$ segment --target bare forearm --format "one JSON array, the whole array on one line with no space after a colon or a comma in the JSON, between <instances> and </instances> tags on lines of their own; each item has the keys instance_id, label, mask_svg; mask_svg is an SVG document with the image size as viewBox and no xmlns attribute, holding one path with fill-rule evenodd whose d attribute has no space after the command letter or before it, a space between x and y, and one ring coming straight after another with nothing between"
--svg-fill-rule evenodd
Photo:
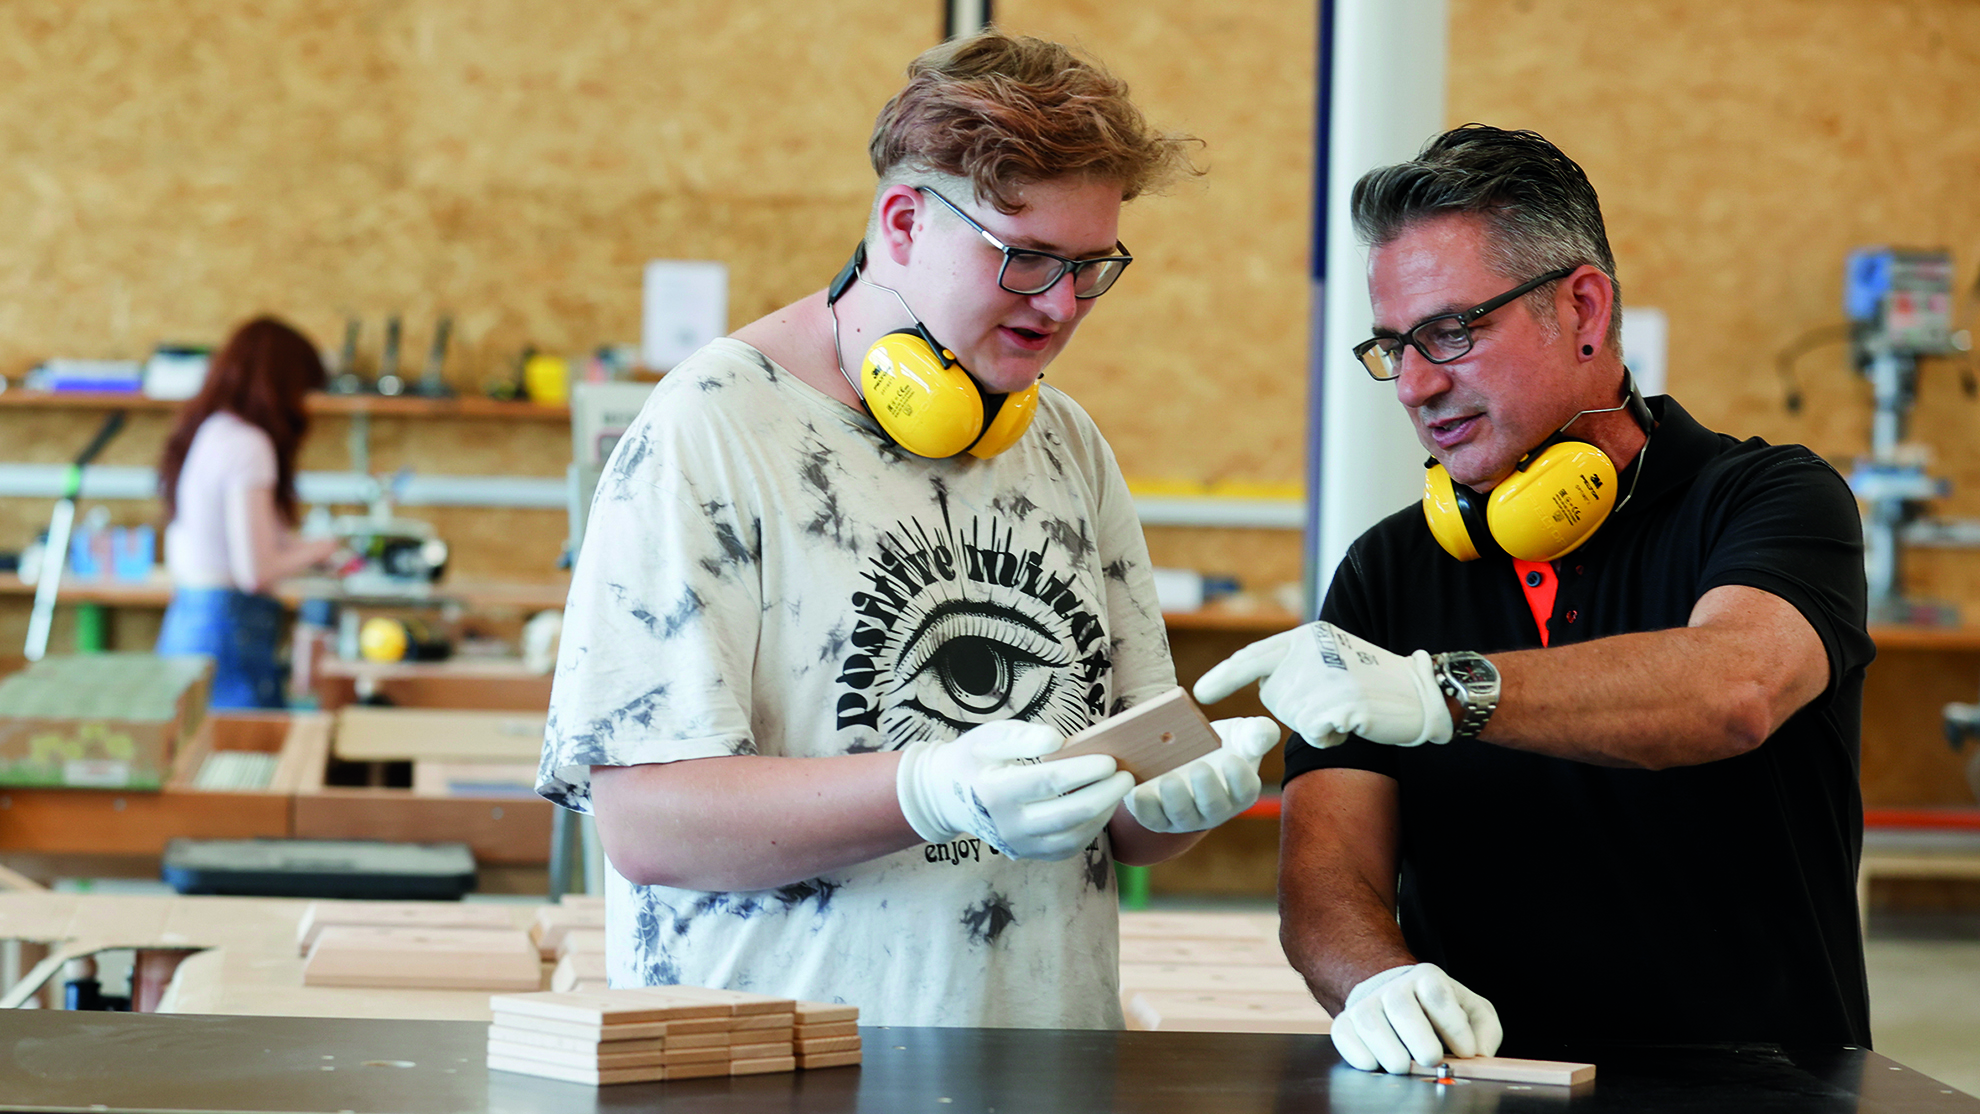
<instances>
[{"instance_id":1,"label":"bare forearm","mask_svg":"<svg viewBox=\"0 0 1980 1114\"><path fill-rule=\"evenodd\" d=\"M1827 659L1822 644L1804 618L1779 598L1747 588L1720 588L1703 597L1690 627L1623 635L1558 648L1489 655L1502 676L1501 703L1480 738L1498 745L1596 764L1657 769L1697 764L1735 756L1758 746L1828 684Z\"/></svg>"},{"instance_id":2,"label":"bare forearm","mask_svg":"<svg viewBox=\"0 0 1980 1114\"><path fill-rule=\"evenodd\" d=\"M766 889L797 882L910 847L922 841L902 815L895 787L898 751L822 758L721 757L651 765L592 768L593 798L601 841L616 870L632 882L715 891Z\"/></svg>"},{"instance_id":3,"label":"bare forearm","mask_svg":"<svg viewBox=\"0 0 1980 1114\"><path fill-rule=\"evenodd\" d=\"M1413 962L1394 913L1396 790L1394 780L1364 770L1318 770L1293 779L1284 789L1280 871L1281 943L1290 962L1323 1007L1337 1014L1354 985L1383 970Z\"/></svg>"},{"instance_id":4,"label":"bare forearm","mask_svg":"<svg viewBox=\"0 0 1980 1114\"><path fill-rule=\"evenodd\" d=\"M1113 858L1124 865L1145 866L1170 860L1182 854L1200 842L1206 832L1163 833L1151 832L1136 821L1125 805L1118 807L1108 827Z\"/></svg>"}]
</instances>

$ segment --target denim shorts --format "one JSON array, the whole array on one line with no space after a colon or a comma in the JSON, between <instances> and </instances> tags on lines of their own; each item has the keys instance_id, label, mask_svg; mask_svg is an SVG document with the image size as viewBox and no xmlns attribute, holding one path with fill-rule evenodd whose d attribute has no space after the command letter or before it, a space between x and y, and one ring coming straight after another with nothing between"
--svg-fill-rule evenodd
<instances>
[{"instance_id":1,"label":"denim shorts","mask_svg":"<svg viewBox=\"0 0 1980 1114\"><path fill-rule=\"evenodd\" d=\"M176 588L164 617L156 649L159 654L203 654L214 658L216 665L209 706L216 709L279 709L285 707L284 688L286 670L277 659L284 615L282 604L272 597L226 588Z\"/></svg>"}]
</instances>

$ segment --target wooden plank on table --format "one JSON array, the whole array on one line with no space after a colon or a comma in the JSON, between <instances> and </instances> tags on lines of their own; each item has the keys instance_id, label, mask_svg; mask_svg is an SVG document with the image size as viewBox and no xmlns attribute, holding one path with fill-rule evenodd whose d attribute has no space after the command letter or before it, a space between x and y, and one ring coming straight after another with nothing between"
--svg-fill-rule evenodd
<instances>
[{"instance_id":1,"label":"wooden plank on table","mask_svg":"<svg viewBox=\"0 0 1980 1114\"><path fill-rule=\"evenodd\" d=\"M554 991L582 991L605 990L609 988L605 954L601 952L574 952L566 955L556 963L549 987Z\"/></svg>"},{"instance_id":2,"label":"wooden plank on table","mask_svg":"<svg viewBox=\"0 0 1980 1114\"><path fill-rule=\"evenodd\" d=\"M594 954L603 955L607 951L606 934L603 928L576 928L564 933L556 946L556 957L560 960L569 954Z\"/></svg>"},{"instance_id":3,"label":"wooden plank on table","mask_svg":"<svg viewBox=\"0 0 1980 1114\"><path fill-rule=\"evenodd\" d=\"M292 795L321 785L327 764L334 721L332 717L321 713L297 713L291 715L288 731L278 754L277 767L268 787L270 792Z\"/></svg>"},{"instance_id":4,"label":"wooden plank on table","mask_svg":"<svg viewBox=\"0 0 1980 1114\"><path fill-rule=\"evenodd\" d=\"M304 986L324 986L445 989L528 990L540 985L541 964L522 930L377 928L357 926L333 926L322 929L303 967Z\"/></svg>"},{"instance_id":5,"label":"wooden plank on table","mask_svg":"<svg viewBox=\"0 0 1980 1114\"><path fill-rule=\"evenodd\" d=\"M662 1065L653 1065L631 1068L607 1069L588 1069L524 1059L514 1059L489 1055L487 1065L490 1069L594 1086L632 1082L658 1081L668 1077L669 1067Z\"/></svg>"},{"instance_id":6,"label":"wooden plank on table","mask_svg":"<svg viewBox=\"0 0 1980 1114\"><path fill-rule=\"evenodd\" d=\"M345 761L429 760L479 762L535 762L540 758L547 716L523 712L391 707L352 705L338 709L332 754Z\"/></svg>"},{"instance_id":7,"label":"wooden plank on table","mask_svg":"<svg viewBox=\"0 0 1980 1114\"><path fill-rule=\"evenodd\" d=\"M617 993L677 1002L721 1004L727 1006L732 1017L743 1018L771 1015L796 1016L796 1002L791 999L740 991L684 985L656 985L625 989Z\"/></svg>"},{"instance_id":8,"label":"wooden plank on table","mask_svg":"<svg viewBox=\"0 0 1980 1114\"><path fill-rule=\"evenodd\" d=\"M529 930L530 938L539 948L544 959L559 959L563 953L562 943L571 932L594 931L602 933L606 924L606 914L603 905L579 904L560 904L538 908Z\"/></svg>"},{"instance_id":9,"label":"wooden plank on table","mask_svg":"<svg viewBox=\"0 0 1980 1114\"><path fill-rule=\"evenodd\" d=\"M1571 1085L1590 1081L1596 1076L1596 1065L1589 1063L1565 1062L1496 1057L1451 1058L1445 1061L1456 1078L1535 1084ZM1412 1063L1411 1074L1435 1076L1440 1074L1440 1067Z\"/></svg>"},{"instance_id":10,"label":"wooden plank on table","mask_svg":"<svg viewBox=\"0 0 1980 1114\"><path fill-rule=\"evenodd\" d=\"M859 1065L862 1061L862 1052L858 1050L853 1051L822 1053L800 1053L795 1058L800 1069L815 1069Z\"/></svg>"},{"instance_id":11,"label":"wooden plank on table","mask_svg":"<svg viewBox=\"0 0 1980 1114\"><path fill-rule=\"evenodd\" d=\"M356 926L424 929L481 929L514 930L509 910L501 906L427 901L321 901L309 902L297 924L298 954L307 954L322 931L330 926Z\"/></svg>"},{"instance_id":12,"label":"wooden plank on table","mask_svg":"<svg viewBox=\"0 0 1980 1114\"><path fill-rule=\"evenodd\" d=\"M858 1006L842 1003L829 1003L798 1000L793 1010L797 1026L821 1025L843 1022L856 1023L858 1016Z\"/></svg>"},{"instance_id":13,"label":"wooden plank on table","mask_svg":"<svg viewBox=\"0 0 1980 1114\"><path fill-rule=\"evenodd\" d=\"M624 991L546 993L500 995L491 998L490 1007L498 1016L509 1015L513 1018L538 1018L561 1023L608 1028L621 1025L696 1019L725 1019L733 1016L732 1010L723 1003L674 1001L632 995ZM514 1019L506 1024L522 1024Z\"/></svg>"},{"instance_id":14,"label":"wooden plank on table","mask_svg":"<svg viewBox=\"0 0 1980 1114\"><path fill-rule=\"evenodd\" d=\"M1106 754L1115 758L1119 768L1128 771L1140 783L1220 748L1221 741L1185 690L1178 686L1119 714L1092 725L1068 738L1062 748L1045 757L1050 762L1087 754Z\"/></svg>"}]
</instances>

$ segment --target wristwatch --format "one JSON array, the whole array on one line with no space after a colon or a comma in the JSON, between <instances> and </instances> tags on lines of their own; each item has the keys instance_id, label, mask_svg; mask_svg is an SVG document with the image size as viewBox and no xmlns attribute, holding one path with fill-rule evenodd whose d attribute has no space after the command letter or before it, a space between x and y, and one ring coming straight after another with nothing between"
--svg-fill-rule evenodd
<instances>
[{"instance_id":1,"label":"wristwatch","mask_svg":"<svg viewBox=\"0 0 1980 1114\"><path fill-rule=\"evenodd\" d=\"M1462 709L1462 716L1454 726L1453 740L1476 738L1483 730L1498 706L1501 693L1500 675L1496 667L1483 655L1470 651L1457 651L1434 655L1432 661L1438 685L1446 695L1457 700Z\"/></svg>"}]
</instances>

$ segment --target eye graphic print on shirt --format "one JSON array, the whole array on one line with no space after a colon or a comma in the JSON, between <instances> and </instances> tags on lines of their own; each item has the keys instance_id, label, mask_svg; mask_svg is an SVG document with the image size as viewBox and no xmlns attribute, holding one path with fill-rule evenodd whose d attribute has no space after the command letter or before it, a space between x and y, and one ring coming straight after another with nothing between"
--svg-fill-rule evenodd
<instances>
[{"instance_id":1,"label":"eye graphic print on shirt","mask_svg":"<svg viewBox=\"0 0 1980 1114\"><path fill-rule=\"evenodd\" d=\"M1040 529L1035 539L1019 539L1024 524L979 517L958 530L946 518L933 528L911 517L887 532L861 575L866 582L848 601L857 620L838 678L837 727L853 752L900 748L919 739L949 739L983 723L1012 718L1044 724L1070 735L1105 715L1111 651L1091 585L1080 583L1069 555Z\"/></svg>"}]
</instances>

